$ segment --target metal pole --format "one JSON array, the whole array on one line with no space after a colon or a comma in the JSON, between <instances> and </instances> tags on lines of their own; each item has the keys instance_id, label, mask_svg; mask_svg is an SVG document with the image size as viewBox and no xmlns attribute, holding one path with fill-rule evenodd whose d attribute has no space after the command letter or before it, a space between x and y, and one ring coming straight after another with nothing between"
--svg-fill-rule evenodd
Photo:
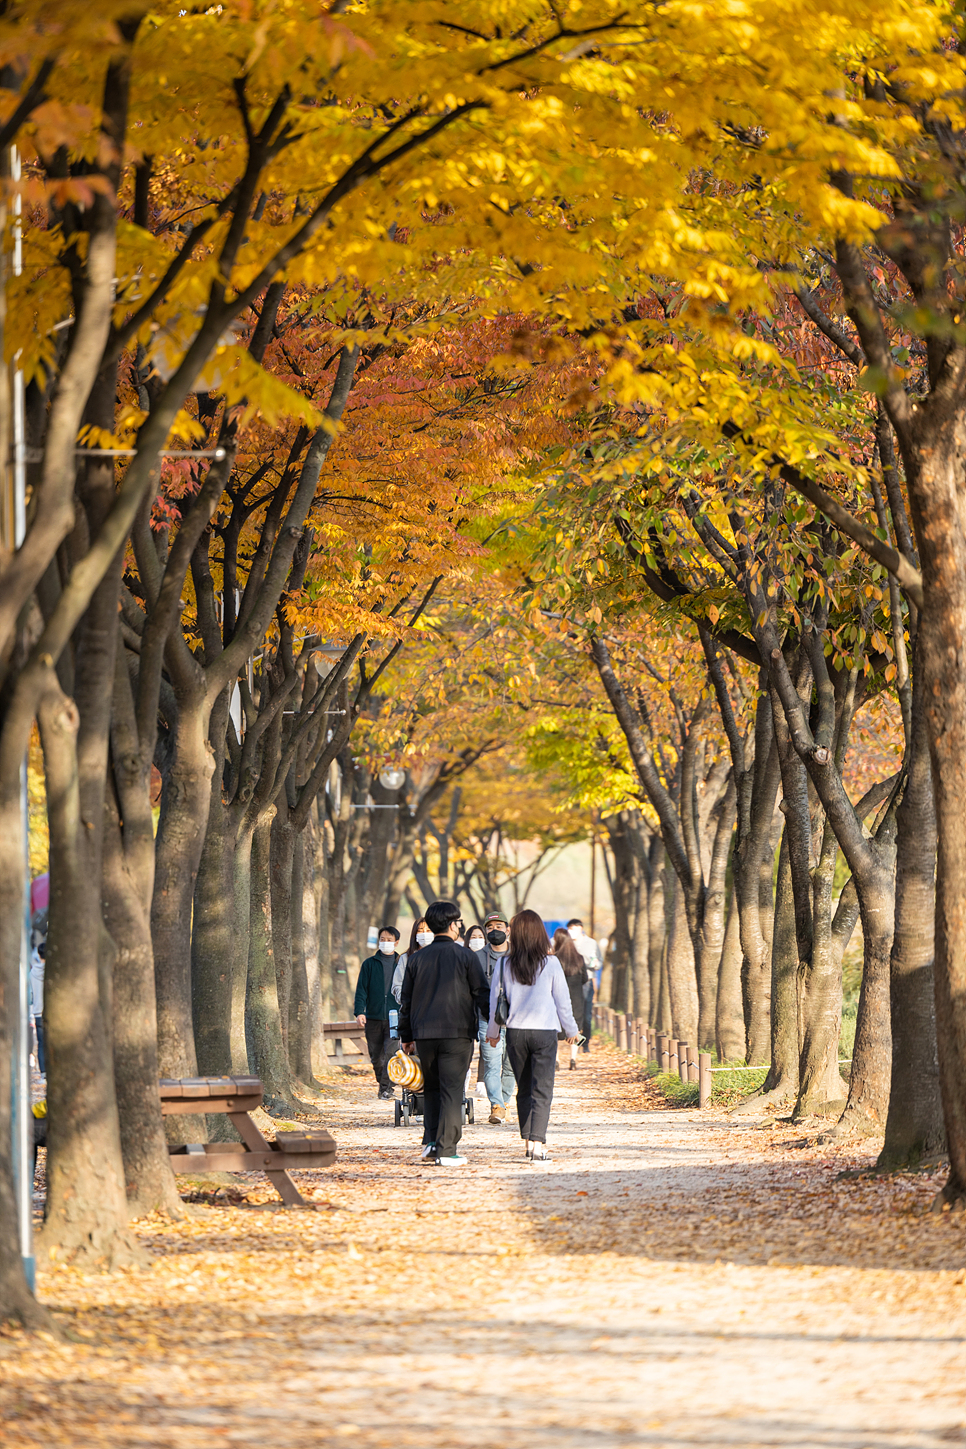
<instances>
[{"instance_id":1,"label":"metal pole","mask_svg":"<svg viewBox=\"0 0 966 1449\"><path fill-rule=\"evenodd\" d=\"M25 898L21 929L21 938L17 1028L12 1076L13 1160L20 1244L25 1276L31 1291L35 1289L35 1263L32 1238L33 1186L31 1170L33 1126L30 1104L29 1053L29 928L30 882L29 867L27 765L25 759L21 767L21 811ZM24 384L23 373L17 365L17 353L11 383L12 460L13 468L13 545L16 550L23 544L26 530L26 441ZM15 277L22 273L21 197L15 193L13 199L14 216L12 270ZM17 147L10 147L10 180L16 184L21 178L21 162Z\"/></svg>"}]
</instances>

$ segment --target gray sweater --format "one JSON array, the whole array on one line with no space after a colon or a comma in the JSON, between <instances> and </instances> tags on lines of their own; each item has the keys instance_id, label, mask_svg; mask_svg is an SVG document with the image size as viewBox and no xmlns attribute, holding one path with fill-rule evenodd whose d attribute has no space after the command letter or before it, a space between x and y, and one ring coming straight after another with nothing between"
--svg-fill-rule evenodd
<instances>
[{"instance_id":1,"label":"gray sweater","mask_svg":"<svg viewBox=\"0 0 966 1449\"><path fill-rule=\"evenodd\" d=\"M569 990L563 970L557 958L551 954L545 961L532 985L525 985L514 979L508 955L503 958L503 983L509 1006L507 1026L516 1029L563 1031L567 1037L579 1035L579 1029L573 1015ZM494 971L490 986L490 1013L487 1031L490 1037L499 1036L499 1030L493 1018L499 993L501 975L499 964Z\"/></svg>"}]
</instances>

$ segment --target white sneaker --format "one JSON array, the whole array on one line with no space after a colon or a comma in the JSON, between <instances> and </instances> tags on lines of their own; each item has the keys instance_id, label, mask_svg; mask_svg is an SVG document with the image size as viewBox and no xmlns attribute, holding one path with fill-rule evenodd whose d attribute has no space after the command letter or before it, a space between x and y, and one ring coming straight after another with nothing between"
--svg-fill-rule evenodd
<instances>
[{"instance_id":1,"label":"white sneaker","mask_svg":"<svg viewBox=\"0 0 966 1449\"><path fill-rule=\"evenodd\" d=\"M447 1157L437 1157L436 1162L437 1166L446 1167L460 1167L467 1164L467 1160L465 1157L458 1155Z\"/></svg>"},{"instance_id":2,"label":"white sneaker","mask_svg":"<svg viewBox=\"0 0 966 1449\"><path fill-rule=\"evenodd\" d=\"M420 1156L423 1160L434 1157L435 1157L435 1143L423 1145Z\"/></svg>"}]
</instances>

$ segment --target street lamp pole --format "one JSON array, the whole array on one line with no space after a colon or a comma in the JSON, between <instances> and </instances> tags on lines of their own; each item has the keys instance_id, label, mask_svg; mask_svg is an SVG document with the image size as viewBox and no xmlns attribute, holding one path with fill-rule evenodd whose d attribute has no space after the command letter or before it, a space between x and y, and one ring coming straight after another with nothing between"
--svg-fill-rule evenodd
<instances>
[{"instance_id":1,"label":"street lamp pole","mask_svg":"<svg viewBox=\"0 0 966 1449\"><path fill-rule=\"evenodd\" d=\"M29 868L27 762L21 764L21 808L24 885L24 909L22 917L18 1000L11 1079L12 1091L12 1157L20 1246L25 1276L32 1292L35 1286L35 1262L32 1237L33 1191L32 1170L33 1126L30 1099L29 1058ZM2 460L5 477L2 516L3 545L14 550L23 545L26 529L26 440L23 373L17 364L19 353L3 379L8 427L2 430L9 455ZM13 226L12 270L14 277L22 273L21 199L15 190L12 198ZM3 159L3 171L14 190L22 172L18 148L10 147Z\"/></svg>"}]
</instances>

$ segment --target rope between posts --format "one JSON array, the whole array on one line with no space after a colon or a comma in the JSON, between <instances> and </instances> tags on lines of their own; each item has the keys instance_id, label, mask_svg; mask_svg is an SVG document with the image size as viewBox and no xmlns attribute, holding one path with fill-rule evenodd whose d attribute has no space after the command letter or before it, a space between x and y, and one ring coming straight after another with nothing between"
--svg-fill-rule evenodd
<instances>
[{"instance_id":1,"label":"rope between posts","mask_svg":"<svg viewBox=\"0 0 966 1449\"><path fill-rule=\"evenodd\" d=\"M699 1103L702 1108L709 1104L711 1096L711 1076L717 1072L742 1072L767 1070L766 1063L755 1066L726 1066L711 1067L711 1053L693 1051L689 1044L647 1027L627 1014L618 1013L606 1008L599 1010L595 1006L594 1021L595 1028L614 1035L616 1044L630 1055L639 1054L660 1067L664 1053L656 1044L662 1037L667 1044L669 1060L675 1061L675 1067L670 1068L672 1075L681 1075L682 1083L697 1083L699 1090ZM850 1066L853 1059L838 1059L838 1066ZM678 1059L683 1052L684 1062ZM674 1051L669 1050L673 1043Z\"/></svg>"}]
</instances>

